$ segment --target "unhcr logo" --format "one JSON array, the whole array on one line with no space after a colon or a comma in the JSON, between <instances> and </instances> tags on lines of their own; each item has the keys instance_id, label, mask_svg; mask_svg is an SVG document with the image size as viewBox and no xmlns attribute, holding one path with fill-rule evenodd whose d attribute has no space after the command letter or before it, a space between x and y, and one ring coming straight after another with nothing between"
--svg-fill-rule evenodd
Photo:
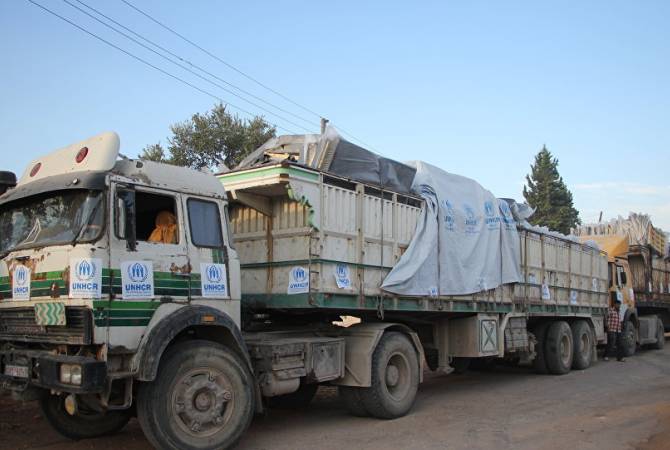
<instances>
[{"instance_id":1,"label":"unhcr logo","mask_svg":"<svg viewBox=\"0 0 670 450\"><path fill-rule=\"evenodd\" d=\"M138 262L129 266L127 270L128 275L131 281L136 283L140 283L146 281L149 272L147 268L144 264Z\"/></svg>"},{"instance_id":2,"label":"unhcr logo","mask_svg":"<svg viewBox=\"0 0 670 450\"><path fill-rule=\"evenodd\" d=\"M445 224L447 230L452 231L455 229L455 211L453 205L450 201L445 199L443 202L445 210L445 214L444 218Z\"/></svg>"},{"instance_id":3,"label":"unhcr logo","mask_svg":"<svg viewBox=\"0 0 670 450\"><path fill-rule=\"evenodd\" d=\"M463 207L465 214L465 232L468 234L475 234L479 232L478 228L479 220L477 216L473 207L464 202Z\"/></svg>"},{"instance_id":4,"label":"unhcr logo","mask_svg":"<svg viewBox=\"0 0 670 450\"><path fill-rule=\"evenodd\" d=\"M306 272L304 268L300 267L297 267L293 269L293 276L294 280L298 283L303 283L306 279Z\"/></svg>"},{"instance_id":5,"label":"unhcr logo","mask_svg":"<svg viewBox=\"0 0 670 450\"><path fill-rule=\"evenodd\" d=\"M224 264L212 263L201 263L201 290L203 297L210 298L219 298L228 296L226 281L226 267Z\"/></svg>"},{"instance_id":6,"label":"unhcr logo","mask_svg":"<svg viewBox=\"0 0 670 450\"><path fill-rule=\"evenodd\" d=\"M29 277L28 270L25 266L18 266L15 271L14 274L14 281L16 285L21 286L25 286L28 281Z\"/></svg>"},{"instance_id":7,"label":"unhcr logo","mask_svg":"<svg viewBox=\"0 0 670 450\"><path fill-rule=\"evenodd\" d=\"M513 229L515 224L509 205L506 201L502 200L500 203L500 207L503 216L502 219L505 225L506 229Z\"/></svg>"},{"instance_id":8,"label":"unhcr logo","mask_svg":"<svg viewBox=\"0 0 670 450\"><path fill-rule=\"evenodd\" d=\"M101 294L101 284L102 260L95 258L82 258L80 259L71 259L69 294L69 298L99 298Z\"/></svg>"},{"instance_id":9,"label":"unhcr logo","mask_svg":"<svg viewBox=\"0 0 670 450\"><path fill-rule=\"evenodd\" d=\"M497 216L495 212L493 202L491 201L485 201L484 204L485 222L489 230L490 229L497 229L501 218Z\"/></svg>"},{"instance_id":10,"label":"unhcr logo","mask_svg":"<svg viewBox=\"0 0 670 450\"><path fill-rule=\"evenodd\" d=\"M209 282L215 283L219 283L221 281L222 277L222 272L217 266L213 265L212 265L207 269L206 274Z\"/></svg>"},{"instance_id":11,"label":"unhcr logo","mask_svg":"<svg viewBox=\"0 0 670 450\"><path fill-rule=\"evenodd\" d=\"M13 274L12 296L14 300L29 300L30 296L30 271L26 266L20 265L14 269Z\"/></svg>"},{"instance_id":12,"label":"unhcr logo","mask_svg":"<svg viewBox=\"0 0 670 450\"><path fill-rule=\"evenodd\" d=\"M96 265L91 261L85 260L81 260L76 264L75 269L75 273L77 277L80 281L85 281L83 282L89 281L95 277L96 273Z\"/></svg>"},{"instance_id":13,"label":"unhcr logo","mask_svg":"<svg viewBox=\"0 0 670 450\"><path fill-rule=\"evenodd\" d=\"M290 294L305 293L309 292L309 271L303 267L293 267L289 273L289 280L287 293ZM337 268L336 271L336 279L338 279L339 275Z\"/></svg>"}]
</instances>

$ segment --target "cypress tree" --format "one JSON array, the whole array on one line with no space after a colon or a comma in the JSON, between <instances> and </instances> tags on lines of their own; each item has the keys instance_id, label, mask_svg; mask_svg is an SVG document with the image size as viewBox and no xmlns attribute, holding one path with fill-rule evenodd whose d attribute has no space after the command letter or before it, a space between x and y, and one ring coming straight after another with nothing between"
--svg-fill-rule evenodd
<instances>
[{"instance_id":1,"label":"cypress tree","mask_svg":"<svg viewBox=\"0 0 670 450\"><path fill-rule=\"evenodd\" d=\"M564 234L568 234L571 228L580 223L579 212L574 208L572 194L568 189L558 171L558 160L543 146L542 150L535 156L534 164L531 165L531 173L526 176L527 185L524 186L523 195L529 205L535 208L535 213L530 217L530 222L535 225L545 226L552 230L558 231Z\"/></svg>"}]
</instances>

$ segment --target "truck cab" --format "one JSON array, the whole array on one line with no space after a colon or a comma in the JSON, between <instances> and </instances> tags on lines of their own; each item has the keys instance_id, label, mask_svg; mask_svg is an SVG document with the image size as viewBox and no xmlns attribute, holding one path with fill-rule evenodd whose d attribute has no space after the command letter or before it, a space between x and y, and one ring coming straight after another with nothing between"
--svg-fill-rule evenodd
<instances>
[{"instance_id":1,"label":"truck cab","mask_svg":"<svg viewBox=\"0 0 670 450\"><path fill-rule=\"evenodd\" d=\"M590 241L597 243L608 255L609 300L611 306L615 306L617 299L621 300L620 313L622 321L623 342L625 346L624 355L631 356L635 353L638 346L650 345L658 349L664 345L664 333L662 319L654 314L641 314L638 308L635 291L635 280L629 259L631 254L627 236L617 235L583 235L579 237L583 242Z\"/></svg>"},{"instance_id":2,"label":"truck cab","mask_svg":"<svg viewBox=\"0 0 670 450\"><path fill-rule=\"evenodd\" d=\"M240 266L228 230L226 191L214 176L190 169L119 157L120 138L110 131L69 146L32 161L15 187L0 195L0 387L26 398L39 398L46 418L61 434L78 439L113 432L127 423L135 396L143 399L137 406L144 409L143 428L158 434L168 420L164 411L179 405L197 405L172 416L194 439L201 433L223 436L221 443L236 439L245 427L226 427L231 420L249 424L256 399L250 378L251 364L240 332ZM206 372L195 370L174 374L190 389L180 389L170 404L156 405L162 399L155 381L166 352L173 354L173 362L186 355L205 359L215 353L230 362ZM193 341L203 344L195 349Z\"/></svg>"}]
</instances>

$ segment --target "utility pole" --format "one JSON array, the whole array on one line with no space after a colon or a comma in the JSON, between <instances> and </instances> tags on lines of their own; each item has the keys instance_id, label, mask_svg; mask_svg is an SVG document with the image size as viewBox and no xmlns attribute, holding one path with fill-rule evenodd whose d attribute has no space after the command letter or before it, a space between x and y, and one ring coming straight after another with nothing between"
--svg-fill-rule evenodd
<instances>
[{"instance_id":1,"label":"utility pole","mask_svg":"<svg viewBox=\"0 0 670 450\"><path fill-rule=\"evenodd\" d=\"M329 121L328 119L322 117L320 121L321 126L320 127L320 132L322 136L325 132L326 126Z\"/></svg>"}]
</instances>

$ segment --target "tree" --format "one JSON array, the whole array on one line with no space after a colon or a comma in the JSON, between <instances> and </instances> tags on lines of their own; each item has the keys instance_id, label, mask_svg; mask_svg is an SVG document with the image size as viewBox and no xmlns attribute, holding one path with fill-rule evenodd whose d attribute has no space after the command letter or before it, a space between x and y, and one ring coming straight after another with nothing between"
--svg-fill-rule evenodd
<instances>
[{"instance_id":1,"label":"tree","mask_svg":"<svg viewBox=\"0 0 670 450\"><path fill-rule=\"evenodd\" d=\"M544 226L568 235L571 228L580 223L579 212L574 208L572 194L568 189L558 171L558 159L553 157L544 145L542 149L535 157L534 163L531 167L531 173L526 176L527 186L524 186L523 195L529 205L536 209L530 220L532 224Z\"/></svg>"},{"instance_id":2,"label":"tree","mask_svg":"<svg viewBox=\"0 0 670 450\"><path fill-rule=\"evenodd\" d=\"M189 120L169 126L173 136L168 138L167 152L160 143L149 145L144 148L139 158L143 159L200 169L207 167L212 168L223 162L227 167L234 167L248 154L276 135L276 129L262 118L257 116L252 119L242 119L238 116L229 113L223 104L217 104L214 108L204 114L196 113Z\"/></svg>"}]
</instances>

